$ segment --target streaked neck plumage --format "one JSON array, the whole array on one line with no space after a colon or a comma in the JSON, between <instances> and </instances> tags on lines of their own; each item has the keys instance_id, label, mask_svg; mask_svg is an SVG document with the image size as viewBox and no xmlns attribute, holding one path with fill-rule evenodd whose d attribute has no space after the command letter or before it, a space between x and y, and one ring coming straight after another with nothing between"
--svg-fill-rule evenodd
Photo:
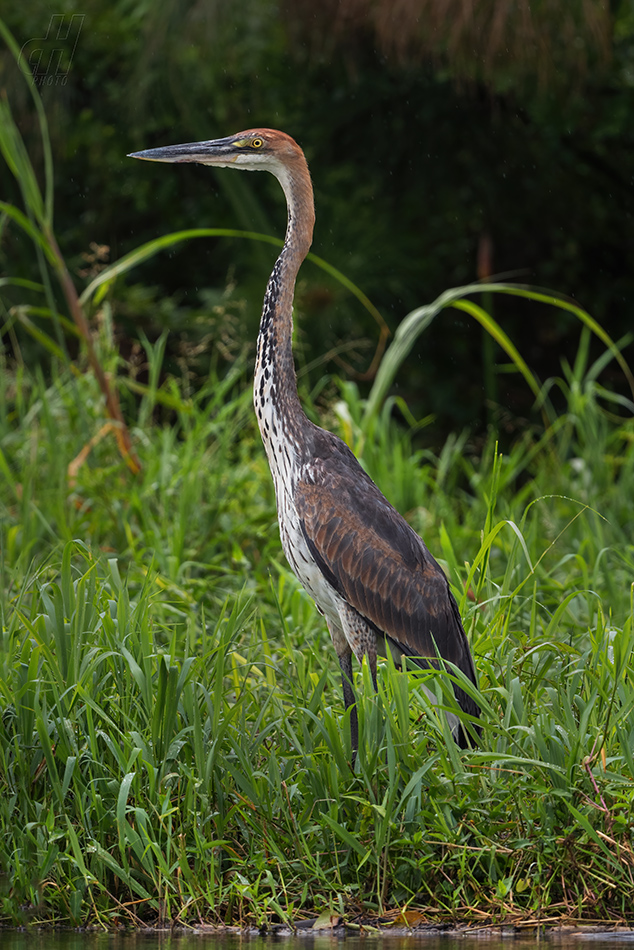
<instances>
[{"instance_id":1,"label":"streaked neck plumage","mask_svg":"<svg viewBox=\"0 0 634 950\"><path fill-rule=\"evenodd\" d=\"M307 164L299 148L291 160L273 170L285 193L288 207L288 221L284 245L271 273L265 294L258 338L254 385L254 404L260 429L269 461L273 469L275 454L275 444L284 434L298 449L302 442L302 435L308 423L299 401L292 348L292 310L295 285L298 271L311 245L315 217L312 185Z\"/></svg>"}]
</instances>

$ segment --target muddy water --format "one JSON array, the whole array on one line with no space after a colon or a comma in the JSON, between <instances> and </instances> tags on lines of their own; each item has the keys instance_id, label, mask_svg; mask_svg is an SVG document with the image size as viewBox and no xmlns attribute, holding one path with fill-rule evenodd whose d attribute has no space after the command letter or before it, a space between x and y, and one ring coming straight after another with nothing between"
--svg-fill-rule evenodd
<instances>
[{"instance_id":1,"label":"muddy water","mask_svg":"<svg viewBox=\"0 0 634 950\"><path fill-rule=\"evenodd\" d=\"M537 943L542 950L599 950L599 945L605 945L605 950L634 950L634 931L607 933L592 932L547 936L539 939L534 935L514 935L484 934L463 936L419 934L407 936L347 936L303 933L299 936L220 936L206 934L138 933L133 935L87 934L79 932L20 932L0 930L0 950L512 950L533 950Z\"/></svg>"}]
</instances>

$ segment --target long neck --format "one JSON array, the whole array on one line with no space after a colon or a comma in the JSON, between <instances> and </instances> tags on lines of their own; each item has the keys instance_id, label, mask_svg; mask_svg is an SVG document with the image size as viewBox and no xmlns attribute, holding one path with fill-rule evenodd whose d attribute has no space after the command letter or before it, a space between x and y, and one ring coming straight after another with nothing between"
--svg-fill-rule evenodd
<instances>
[{"instance_id":1,"label":"long neck","mask_svg":"<svg viewBox=\"0 0 634 950\"><path fill-rule=\"evenodd\" d=\"M294 292L298 270L310 247L314 223L313 191L307 166L302 155L289 171L286 167L278 177L286 195L288 207L288 221L284 246L273 268L265 294L258 338L254 385L254 403L262 436L270 459L271 428L280 428L296 445L300 442L306 419L299 401L292 349L292 311Z\"/></svg>"}]
</instances>

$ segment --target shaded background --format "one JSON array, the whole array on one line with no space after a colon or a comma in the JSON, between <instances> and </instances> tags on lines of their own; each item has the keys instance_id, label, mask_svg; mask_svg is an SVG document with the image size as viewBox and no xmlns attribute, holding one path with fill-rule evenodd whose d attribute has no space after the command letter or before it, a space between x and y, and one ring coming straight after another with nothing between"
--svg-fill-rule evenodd
<instances>
[{"instance_id":1,"label":"shaded background","mask_svg":"<svg viewBox=\"0 0 634 950\"><path fill-rule=\"evenodd\" d=\"M40 85L50 123L56 170L56 227L59 243L81 287L103 260L115 260L142 242L172 230L200 226L238 227L282 236L286 215L279 186L272 178L192 167L151 166L126 159L126 153L145 147L216 137L257 125L283 128L306 150L315 185L317 212L314 251L339 268L371 298L393 330L411 308L429 302L442 290L492 273L566 293L592 313L615 339L632 328L632 243L634 112L634 4L593 0L363 0L169 0L156 4L146 0L66 2L56 13L83 16L74 47L52 42L50 3L30 2L2 11L20 46L40 37L45 56L61 47L65 81ZM255 337L264 287L276 250L252 242L224 239L191 242L144 265L115 285L111 300L122 353L143 368L137 333L153 338L169 327L169 367L195 384L213 361L228 363ZM439 432L469 424L474 431L492 419L513 431L531 411L531 397L522 381L505 371L505 359L464 314L445 312L422 338L399 377L398 390L418 417L433 412ZM380 329L350 294L312 265L304 265L298 289L297 355L304 385L321 386L324 375L356 379L363 392ZM495 315L541 380L560 372L562 358L574 359L579 337L578 321L545 307L495 299ZM39 143L29 91L4 50L0 78L37 165ZM31 248L11 225L4 225L0 264L6 273L37 277ZM3 196L20 204L14 180L3 166L0 181ZM30 359L42 358L31 339L14 338ZM602 381L618 390L621 374L608 368Z\"/></svg>"}]
</instances>

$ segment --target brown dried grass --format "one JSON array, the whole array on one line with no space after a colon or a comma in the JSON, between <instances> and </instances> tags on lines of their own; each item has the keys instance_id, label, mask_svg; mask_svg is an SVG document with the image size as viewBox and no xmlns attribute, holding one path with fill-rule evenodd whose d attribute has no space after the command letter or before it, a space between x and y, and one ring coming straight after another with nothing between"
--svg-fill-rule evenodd
<instances>
[{"instance_id":1,"label":"brown dried grass","mask_svg":"<svg viewBox=\"0 0 634 950\"><path fill-rule=\"evenodd\" d=\"M402 64L422 62L426 59L448 66L456 78L496 84L519 79L538 83L540 87L577 84L592 71L609 63L612 41L612 20L608 5L599 0L429 0L323 0L317 10L311 0L295 0L287 3L286 18L296 43L320 55L329 55L339 50L350 56L361 40L369 38L384 57Z\"/></svg>"}]
</instances>

